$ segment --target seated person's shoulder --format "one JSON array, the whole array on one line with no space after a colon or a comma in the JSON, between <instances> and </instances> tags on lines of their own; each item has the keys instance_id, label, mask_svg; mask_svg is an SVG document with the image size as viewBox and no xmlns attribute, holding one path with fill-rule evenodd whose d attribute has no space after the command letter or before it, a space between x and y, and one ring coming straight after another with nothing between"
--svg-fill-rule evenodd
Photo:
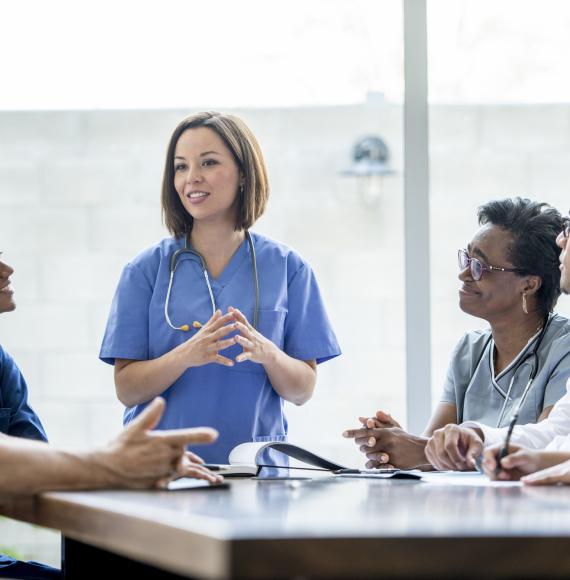
<instances>
[{"instance_id":1,"label":"seated person's shoulder","mask_svg":"<svg viewBox=\"0 0 570 580\"><path fill-rule=\"evenodd\" d=\"M474 353L481 353L489 341L491 333L489 328L483 330L473 330L466 333L462 336L456 345L452 356L459 356Z\"/></svg>"},{"instance_id":2,"label":"seated person's shoulder","mask_svg":"<svg viewBox=\"0 0 570 580\"><path fill-rule=\"evenodd\" d=\"M551 340L554 341L562 339L570 340L570 319L567 318L558 314L553 314L550 319L549 326L548 334L551 336Z\"/></svg>"},{"instance_id":3,"label":"seated person's shoulder","mask_svg":"<svg viewBox=\"0 0 570 580\"><path fill-rule=\"evenodd\" d=\"M543 358L545 357L550 361L548 366L555 365L563 359L568 359L570 365L570 320L560 315L553 315L549 324L543 343L539 349Z\"/></svg>"}]
</instances>

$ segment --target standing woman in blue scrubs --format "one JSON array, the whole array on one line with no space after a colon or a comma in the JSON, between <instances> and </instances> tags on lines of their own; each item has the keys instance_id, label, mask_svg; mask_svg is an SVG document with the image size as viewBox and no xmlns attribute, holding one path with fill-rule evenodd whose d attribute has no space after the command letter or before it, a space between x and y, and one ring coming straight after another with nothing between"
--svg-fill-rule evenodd
<instances>
[{"instance_id":1,"label":"standing woman in blue scrubs","mask_svg":"<svg viewBox=\"0 0 570 580\"><path fill-rule=\"evenodd\" d=\"M262 153L254 135L240 118L206 111L183 120L173 132L168 146L162 186L162 216L171 236L140 253L125 267L113 301L100 354L101 360L115 365L115 385L118 397L126 407L124 422L132 421L157 394L168 401L159 429L211 425L221 433L217 443L199 450L206 462L227 462L231 448L246 441L286 441L287 423L283 410L285 400L301 406L311 398L316 384L316 365L341 353L328 319L316 280L310 266L291 248L248 230L265 211L269 190Z\"/></svg>"}]
</instances>

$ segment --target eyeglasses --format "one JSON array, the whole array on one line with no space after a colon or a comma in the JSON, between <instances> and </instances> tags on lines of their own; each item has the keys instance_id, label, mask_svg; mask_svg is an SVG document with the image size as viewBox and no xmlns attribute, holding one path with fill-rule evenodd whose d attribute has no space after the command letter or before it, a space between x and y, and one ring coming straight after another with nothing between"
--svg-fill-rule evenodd
<instances>
[{"instance_id":1,"label":"eyeglasses","mask_svg":"<svg viewBox=\"0 0 570 580\"><path fill-rule=\"evenodd\" d=\"M470 272L473 280L478 281L480 280L485 272L497 271L506 272L520 272L520 270L516 268L508 268L484 265L479 259L471 258L465 249L460 249L458 252L458 262L460 270L463 270L470 266Z\"/></svg>"}]
</instances>

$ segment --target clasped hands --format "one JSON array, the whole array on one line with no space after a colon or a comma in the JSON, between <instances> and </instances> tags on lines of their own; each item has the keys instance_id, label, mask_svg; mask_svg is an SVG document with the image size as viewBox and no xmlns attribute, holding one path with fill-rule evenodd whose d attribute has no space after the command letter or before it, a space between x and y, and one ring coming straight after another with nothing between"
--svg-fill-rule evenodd
<instances>
[{"instance_id":1,"label":"clasped hands","mask_svg":"<svg viewBox=\"0 0 570 580\"><path fill-rule=\"evenodd\" d=\"M195 335L180 345L179 349L188 367L201 366L210 363L220 364L226 366L233 366L235 362L240 363L247 360L262 364L268 363L273 357L277 347L249 324L247 318L237 309L230 307L225 315L218 309L213 315L198 331ZM243 347L243 352L236 357L235 361L219 353L235 344L238 344ZM229 337L228 335L237 331L237 333Z\"/></svg>"},{"instance_id":2,"label":"clasped hands","mask_svg":"<svg viewBox=\"0 0 570 580\"><path fill-rule=\"evenodd\" d=\"M384 468L391 468L408 469L428 467L424 451L426 438L415 436L405 431L397 421L384 411L377 411L374 417L358 417L363 426L358 429L350 429L343 432L343 438L353 438L358 446L360 451L365 454L367 461L365 465L367 469Z\"/></svg>"}]
</instances>

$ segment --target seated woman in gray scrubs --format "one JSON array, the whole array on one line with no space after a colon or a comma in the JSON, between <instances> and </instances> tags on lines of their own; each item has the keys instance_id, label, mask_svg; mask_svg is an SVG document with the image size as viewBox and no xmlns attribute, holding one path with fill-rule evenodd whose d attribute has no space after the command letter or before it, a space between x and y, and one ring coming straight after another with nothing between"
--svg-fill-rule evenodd
<instances>
[{"instance_id":1,"label":"seated woman in gray scrubs","mask_svg":"<svg viewBox=\"0 0 570 580\"><path fill-rule=\"evenodd\" d=\"M459 305L464 312L488 321L490 328L483 331L472 331L463 336L453 351L441 398L422 436L407 433L387 412L379 411L371 418L361 417L362 428L347 430L342 434L353 439L366 456L368 468L389 467L431 469L425 454L425 444L434 431L448 424L471 420L492 426L506 426L530 379L534 377L524 399L519 416L520 424L539 421L547 417L554 404L566 391L566 382L570 376L570 320L552 312L560 293L559 249L555 241L564 224L560 213L546 204L518 198L490 202L480 207L478 213L480 228L465 249L459 251Z\"/></svg>"}]
</instances>

